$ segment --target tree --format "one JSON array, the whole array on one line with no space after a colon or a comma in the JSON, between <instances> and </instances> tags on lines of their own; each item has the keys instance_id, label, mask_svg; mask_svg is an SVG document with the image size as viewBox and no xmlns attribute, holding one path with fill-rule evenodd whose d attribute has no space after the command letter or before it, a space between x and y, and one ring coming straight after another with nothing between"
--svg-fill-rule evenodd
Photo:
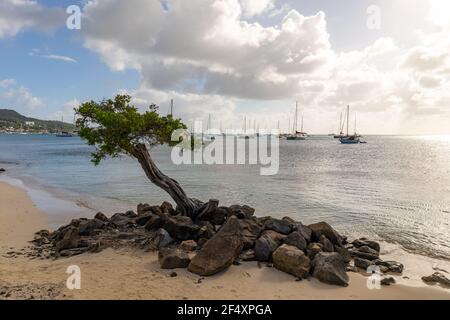
<instances>
[{"instance_id":1,"label":"tree","mask_svg":"<svg viewBox=\"0 0 450 320\"><path fill-rule=\"evenodd\" d=\"M198 200L189 198L178 182L161 172L152 159L147 146L151 146L166 144L172 145L171 137L174 130L187 128L179 119L175 119L170 115L161 117L158 113L158 107L153 104L149 106L149 110L141 114L136 107L130 104L131 97L127 95L118 95L113 99L107 99L98 103L93 101L82 103L75 111L78 117L76 122L80 137L86 140L89 145L95 146L95 150L92 154L92 162L97 165L108 156L115 157L124 154L136 158L150 181L168 193L177 205L177 209L181 214L194 218L210 210L211 203L205 204Z\"/></svg>"}]
</instances>

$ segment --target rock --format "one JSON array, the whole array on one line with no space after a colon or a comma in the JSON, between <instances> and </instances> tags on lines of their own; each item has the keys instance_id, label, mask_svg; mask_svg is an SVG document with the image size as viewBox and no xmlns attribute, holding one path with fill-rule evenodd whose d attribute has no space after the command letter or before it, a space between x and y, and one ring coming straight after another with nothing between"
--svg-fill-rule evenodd
<instances>
[{"instance_id":1,"label":"rock","mask_svg":"<svg viewBox=\"0 0 450 320\"><path fill-rule=\"evenodd\" d=\"M158 258L161 268L165 269L186 268L190 262L190 258L186 252L179 249L173 248L163 248L159 250Z\"/></svg>"},{"instance_id":2,"label":"rock","mask_svg":"<svg viewBox=\"0 0 450 320\"><path fill-rule=\"evenodd\" d=\"M0 168L0 172L5 172L7 171L3 168Z\"/></svg>"},{"instance_id":3,"label":"rock","mask_svg":"<svg viewBox=\"0 0 450 320\"><path fill-rule=\"evenodd\" d=\"M400 263L395 261L384 261L378 260L374 262L377 265L387 267L389 272L400 274L402 273L404 268L403 264Z\"/></svg>"},{"instance_id":4,"label":"rock","mask_svg":"<svg viewBox=\"0 0 450 320\"><path fill-rule=\"evenodd\" d=\"M380 283L381 285L386 286L390 286L391 284L395 284L396 282L394 278L393 277L389 277L387 278L383 278Z\"/></svg>"},{"instance_id":5,"label":"rock","mask_svg":"<svg viewBox=\"0 0 450 320\"><path fill-rule=\"evenodd\" d=\"M105 222L101 220L97 219L93 219L89 220L84 220L80 222L78 226L80 236L88 236L93 234L97 230L104 228L105 224Z\"/></svg>"},{"instance_id":6,"label":"rock","mask_svg":"<svg viewBox=\"0 0 450 320\"><path fill-rule=\"evenodd\" d=\"M232 216L225 223L214 236L214 237L207 241L192 260L187 269L191 272L203 276L210 276L228 268L239 255L243 248L243 241L241 235L241 231L239 222L237 218Z\"/></svg>"},{"instance_id":7,"label":"rock","mask_svg":"<svg viewBox=\"0 0 450 320\"><path fill-rule=\"evenodd\" d=\"M322 234L319 239L319 243L322 244L322 251L327 252L334 252L334 248L332 243L331 242L326 236Z\"/></svg>"},{"instance_id":8,"label":"rock","mask_svg":"<svg viewBox=\"0 0 450 320\"><path fill-rule=\"evenodd\" d=\"M108 222L108 218L101 212L99 212L93 217L96 219L104 222Z\"/></svg>"},{"instance_id":9,"label":"rock","mask_svg":"<svg viewBox=\"0 0 450 320\"><path fill-rule=\"evenodd\" d=\"M272 253L280 246L281 242L284 238L284 236L274 231L270 230L265 230L262 234L255 242L255 256L257 260L262 262L266 261L270 261L272 257Z\"/></svg>"},{"instance_id":10,"label":"rock","mask_svg":"<svg viewBox=\"0 0 450 320\"><path fill-rule=\"evenodd\" d=\"M80 237L78 228L77 228L73 226L69 226L63 230L61 234L62 235L62 239L55 244L55 248L57 252L59 252L66 249L70 249L77 248Z\"/></svg>"},{"instance_id":11,"label":"rock","mask_svg":"<svg viewBox=\"0 0 450 320\"><path fill-rule=\"evenodd\" d=\"M446 288L450 288L450 279L448 279L445 275L440 272L436 272L429 276L425 276L421 278L425 283L430 284L438 284L443 287Z\"/></svg>"},{"instance_id":12,"label":"rock","mask_svg":"<svg viewBox=\"0 0 450 320\"><path fill-rule=\"evenodd\" d=\"M295 231L291 233L287 236L287 237L283 239L283 243L288 245L293 246L305 252L306 252L307 244L306 240L304 238L299 232Z\"/></svg>"},{"instance_id":13,"label":"rock","mask_svg":"<svg viewBox=\"0 0 450 320\"><path fill-rule=\"evenodd\" d=\"M231 216L235 216L239 218L240 219L250 219L253 215L255 211L255 209L250 207L246 205L242 206L238 205L233 205L228 208L228 217Z\"/></svg>"},{"instance_id":14,"label":"rock","mask_svg":"<svg viewBox=\"0 0 450 320\"><path fill-rule=\"evenodd\" d=\"M89 248L87 247L81 247L79 248L75 248L62 250L59 252L59 256L64 257L69 257L81 254L89 251Z\"/></svg>"},{"instance_id":15,"label":"rock","mask_svg":"<svg viewBox=\"0 0 450 320\"><path fill-rule=\"evenodd\" d=\"M273 218L270 218L265 221L264 225L264 229L267 230L272 230L278 233L286 235L292 232L292 223L286 220L282 220Z\"/></svg>"},{"instance_id":16,"label":"rock","mask_svg":"<svg viewBox=\"0 0 450 320\"><path fill-rule=\"evenodd\" d=\"M354 250L349 250L350 254L352 257L356 257L372 261L374 260L378 260L380 256L369 253L363 252L362 252L358 250L352 249Z\"/></svg>"},{"instance_id":17,"label":"rock","mask_svg":"<svg viewBox=\"0 0 450 320\"><path fill-rule=\"evenodd\" d=\"M134 211L130 210L126 212L125 215L127 217L131 219L136 218L137 216L137 215Z\"/></svg>"},{"instance_id":18,"label":"rock","mask_svg":"<svg viewBox=\"0 0 450 320\"><path fill-rule=\"evenodd\" d=\"M312 260L313 260L316 254L320 252L322 252L322 245L319 243L310 243L307 248L307 254L311 261Z\"/></svg>"},{"instance_id":19,"label":"rock","mask_svg":"<svg viewBox=\"0 0 450 320\"><path fill-rule=\"evenodd\" d=\"M342 236L340 236L338 232L333 229L328 223L324 222L320 222L318 223L312 224L308 226L312 231L312 233L311 240L316 242L320 240L320 236L323 235L329 239L333 245L337 245L342 246L343 244L343 240Z\"/></svg>"},{"instance_id":20,"label":"rock","mask_svg":"<svg viewBox=\"0 0 450 320\"><path fill-rule=\"evenodd\" d=\"M253 249L249 249L244 251L239 255L239 259L243 261L255 261L256 259L255 255L255 251Z\"/></svg>"},{"instance_id":21,"label":"rock","mask_svg":"<svg viewBox=\"0 0 450 320\"><path fill-rule=\"evenodd\" d=\"M183 241L184 240L197 239L200 227L192 222L191 218L184 216L179 215L175 216L168 217L163 226L164 229L175 239Z\"/></svg>"},{"instance_id":22,"label":"rock","mask_svg":"<svg viewBox=\"0 0 450 320\"><path fill-rule=\"evenodd\" d=\"M304 225L300 222L298 222L294 225L294 229L301 234L304 239L309 243L311 241L312 231L310 228Z\"/></svg>"},{"instance_id":23,"label":"rock","mask_svg":"<svg viewBox=\"0 0 450 320\"><path fill-rule=\"evenodd\" d=\"M115 213L109 220L109 224L113 226L113 227L122 228L129 226L129 225L133 225L134 223L132 220L123 214L121 213Z\"/></svg>"},{"instance_id":24,"label":"rock","mask_svg":"<svg viewBox=\"0 0 450 320\"><path fill-rule=\"evenodd\" d=\"M204 238L200 238L197 242L199 247L203 247L209 239Z\"/></svg>"},{"instance_id":25,"label":"rock","mask_svg":"<svg viewBox=\"0 0 450 320\"><path fill-rule=\"evenodd\" d=\"M260 236L263 229L261 225L255 220L251 219L240 219L239 222L241 229L242 237L244 245L244 249L246 249L253 248L255 244L256 239Z\"/></svg>"},{"instance_id":26,"label":"rock","mask_svg":"<svg viewBox=\"0 0 450 320\"><path fill-rule=\"evenodd\" d=\"M167 231L161 228L160 227L153 235L150 242L150 249L160 249L168 246L174 242L173 238L171 237Z\"/></svg>"},{"instance_id":27,"label":"rock","mask_svg":"<svg viewBox=\"0 0 450 320\"><path fill-rule=\"evenodd\" d=\"M364 259L356 257L354 259L354 263L355 267L361 268L362 269L366 272L369 267L369 266L374 265L374 262L373 262L369 260Z\"/></svg>"},{"instance_id":28,"label":"rock","mask_svg":"<svg viewBox=\"0 0 450 320\"><path fill-rule=\"evenodd\" d=\"M168 275L171 277L177 277L177 273L174 271L173 271Z\"/></svg>"},{"instance_id":29,"label":"rock","mask_svg":"<svg viewBox=\"0 0 450 320\"><path fill-rule=\"evenodd\" d=\"M213 210L212 211L205 214L201 217L201 220L210 222L214 225L222 225L225 221L228 216L231 216L231 211L229 208L225 207L218 207Z\"/></svg>"},{"instance_id":30,"label":"rock","mask_svg":"<svg viewBox=\"0 0 450 320\"><path fill-rule=\"evenodd\" d=\"M141 213L140 216L139 214L135 220L136 224L140 226L145 226L150 219L154 216L155 216L152 212L148 211L150 212Z\"/></svg>"},{"instance_id":31,"label":"rock","mask_svg":"<svg viewBox=\"0 0 450 320\"><path fill-rule=\"evenodd\" d=\"M322 282L337 285L344 286L348 286L349 278L346 272L346 266L343 259L341 255L335 252L330 253L326 252L320 252L316 254L316 255L312 263L313 269L313 276Z\"/></svg>"},{"instance_id":32,"label":"rock","mask_svg":"<svg viewBox=\"0 0 450 320\"><path fill-rule=\"evenodd\" d=\"M338 246L335 246L335 251L340 254L343 258L345 263L349 263L351 261L351 257L350 253L347 248Z\"/></svg>"},{"instance_id":33,"label":"rock","mask_svg":"<svg viewBox=\"0 0 450 320\"><path fill-rule=\"evenodd\" d=\"M187 252L196 250L198 246L196 242L193 240L186 240L182 242L181 243L179 247L182 250L187 251L189 251Z\"/></svg>"},{"instance_id":34,"label":"rock","mask_svg":"<svg viewBox=\"0 0 450 320\"><path fill-rule=\"evenodd\" d=\"M210 222L206 221L199 221L201 222L197 225L201 226L198 232L198 238L202 238L209 239L213 237L216 232L214 227Z\"/></svg>"},{"instance_id":35,"label":"rock","mask_svg":"<svg viewBox=\"0 0 450 320\"><path fill-rule=\"evenodd\" d=\"M166 201L165 201L161 204L160 208L161 212L170 215L176 215L177 213L175 209L173 208L172 204Z\"/></svg>"},{"instance_id":36,"label":"rock","mask_svg":"<svg viewBox=\"0 0 450 320\"><path fill-rule=\"evenodd\" d=\"M273 264L275 268L282 271L293 275L301 279L307 278L309 274L310 264L310 260L304 253L304 252L296 247L285 244L276 249L273 255Z\"/></svg>"},{"instance_id":37,"label":"rock","mask_svg":"<svg viewBox=\"0 0 450 320\"><path fill-rule=\"evenodd\" d=\"M360 248L359 246L357 250L360 252L368 253L375 256L379 256L379 252L373 249L368 246L361 246Z\"/></svg>"},{"instance_id":38,"label":"rock","mask_svg":"<svg viewBox=\"0 0 450 320\"><path fill-rule=\"evenodd\" d=\"M166 218L164 215L161 215L151 214L151 216L149 220L146 223L144 227L145 227L145 229L149 231L156 230L163 227L165 224L167 219ZM144 213L142 216L145 215Z\"/></svg>"},{"instance_id":39,"label":"rock","mask_svg":"<svg viewBox=\"0 0 450 320\"><path fill-rule=\"evenodd\" d=\"M352 245L357 248L364 246L366 246L378 252L379 254L380 250L380 247L379 243L362 238L362 239L353 240Z\"/></svg>"},{"instance_id":40,"label":"rock","mask_svg":"<svg viewBox=\"0 0 450 320\"><path fill-rule=\"evenodd\" d=\"M160 207L154 206L152 206L146 203L144 204L140 203L137 207L137 212L138 216L139 216L146 213L151 213L158 214L162 213Z\"/></svg>"}]
</instances>

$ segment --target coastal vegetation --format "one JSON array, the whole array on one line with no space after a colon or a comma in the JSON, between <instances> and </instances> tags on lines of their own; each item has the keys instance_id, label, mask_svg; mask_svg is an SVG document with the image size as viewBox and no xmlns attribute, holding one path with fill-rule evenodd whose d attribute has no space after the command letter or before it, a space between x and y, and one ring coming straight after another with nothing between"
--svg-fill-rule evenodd
<instances>
[{"instance_id":1,"label":"coastal vegetation","mask_svg":"<svg viewBox=\"0 0 450 320\"><path fill-rule=\"evenodd\" d=\"M42 120L34 118L27 117L13 110L5 109L0 109L0 132L18 132L41 133L51 133L56 132L62 130L71 132L75 130L75 126L72 124L59 121L47 120Z\"/></svg>"}]
</instances>

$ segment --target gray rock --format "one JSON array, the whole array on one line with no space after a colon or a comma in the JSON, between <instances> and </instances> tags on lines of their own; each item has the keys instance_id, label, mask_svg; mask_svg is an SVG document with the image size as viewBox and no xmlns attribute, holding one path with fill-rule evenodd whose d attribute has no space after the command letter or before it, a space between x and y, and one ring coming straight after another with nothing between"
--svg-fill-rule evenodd
<instances>
[{"instance_id":1,"label":"gray rock","mask_svg":"<svg viewBox=\"0 0 450 320\"><path fill-rule=\"evenodd\" d=\"M255 255L255 251L253 249L249 249L244 251L239 255L239 259L243 261L255 261L256 259Z\"/></svg>"},{"instance_id":2,"label":"gray rock","mask_svg":"<svg viewBox=\"0 0 450 320\"><path fill-rule=\"evenodd\" d=\"M368 246L370 248L371 248L379 253L380 251L380 244L377 242L368 240L364 238L361 239L353 240L352 245L357 248L364 246Z\"/></svg>"},{"instance_id":3,"label":"gray rock","mask_svg":"<svg viewBox=\"0 0 450 320\"><path fill-rule=\"evenodd\" d=\"M158 249L160 249L168 246L174 242L173 238L170 235L167 231L161 228L157 230L152 238L152 242L154 247Z\"/></svg>"},{"instance_id":4,"label":"gray rock","mask_svg":"<svg viewBox=\"0 0 450 320\"><path fill-rule=\"evenodd\" d=\"M395 261L386 261L376 260L375 263L377 265L387 267L389 272L400 274L402 273L404 268L403 264L400 263Z\"/></svg>"},{"instance_id":5,"label":"gray rock","mask_svg":"<svg viewBox=\"0 0 450 320\"><path fill-rule=\"evenodd\" d=\"M342 236L327 223L325 222L321 222L313 224L312 224L308 226L312 231L312 235L311 240L316 242L320 240L320 236L323 235L327 237L331 242L333 245L337 245L342 246L343 244L343 240Z\"/></svg>"},{"instance_id":6,"label":"gray rock","mask_svg":"<svg viewBox=\"0 0 450 320\"><path fill-rule=\"evenodd\" d=\"M196 242L193 240L186 240L182 242L181 243L179 247L180 249L188 252L196 250L198 246Z\"/></svg>"},{"instance_id":7,"label":"gray rock","mask_svg":"<svg viewBox=\"0 0 450 320\"><path fill-rule=\"evenodd\" d=\"M354 250L349 250L351 256L353 257L357 257L363 259L369 260L371 261L380 259L379 258L379 256L370 253L362 252L358 250L352 249Z\"/></svg>"},{"instance_id":8,"label":"gray rock","mask_svg":"<svg viewBox=\"0 0 450 320\"><path fill-rule=\"evenodd\" d=\"M275 250L273 254L273 263L274 267L282 271L293 275L301 279L307 278L309 274L310 266L310 259L305 255L303 251L295 247L284 244Z\"/></svg>"},{"instance_id":9,"label":"gray rock","mask_svg":"<svg viewBox=\"0 0 450 320\"><path fill-rule=\"evenodd\" d=\"M87 236L92 234L97 230L104 228L105 224L105 222L101 220L97 219L93 219L89 220L84 220L80 222L78 226L80 236Z\"/></svg>"},{"instance_id":10,"label":"gray rock","mask_svg":"<svg viewBox=\"0 0 450 320\"><path fill-rule=\"evenodd\" d=\"M395 284L396 282L394 278L393 277L389 277L387 278L383 278L380 283L381 285L386 286L390 286L391 284Z\"/></svg>"},{"instance_id":11,"label":"gray rock","mask_svg":"<svg viewBox=\"0 0 450 320\"><path fill-rule=\"evenodd\" d=\"M174 248L163 248L159 250L158 258L162 269L166 269L185 268L189 266L190 260L188 254L184 251Z\"/></svg>"},{"instance_id":12,"label":"gray rock","mask_svg":"<svg viewBox=\"0 0 450 320\"><path fill-rule=\"evenodd\" d=\"M350 253L347 248L338 246L335 246L334 248L336 252L340 254L343 258L345 263L349 263L351 261L351 257Z\"/></svg>"},{"instance_id":13,"label":"gray rock","mask_svg":"<svg viewBox=\"0 0 450 320\"><path fill-rule=\"evenodd\" d=\"M113 226L111 227L121 228L125 228L125 227L134 225L134 222L128 217L122 213L115 213L109 220L109 225Z\"/></svg>"},{"instance_id":14,"label":"gray rock","mask_svg":"<svg viewBox=\"0 0 450 320\"><path fill-rule=\"evenodd\" d=\"M346 266L342 257L342 256L335 252L330 253L326 252L319 252L315 257L312 263L313 269L313 276L322 282L342 286L348 286L349 278L346 272Z\"/></svg>"},{"instance_id":15,"label":"gray rock","mask_svg":"<svg viewBox=\"0 0 450 320\"><path fill-rule=\"evenodd\" d=\"M78 244L80 237L78 228L73 226L68 226L62 231L61 232L59 236L63 238L57 242L56 241L55 248L58 253L59 252L66 249L73 249L78 247Z\"/></svg>"},{"instance_id":16,"label":"gray rock","mask_svg":"<svg viewBox=\"0 0 450 320\"><path fill-rule=\"evenodd\" d=\"M98 212L95 216L94 218L104 222L108 222L108 218L101 212Z\"/></svg>"},{"instance_id":17,"label":"gray rock","mask_svg":"<svg viewBox=\"0 0 450 320\"><path fill-rule=\"evenodd\" d=\"M271 261L272 253L279 247L281 243L284 238L284 236L274 231L270 230L265 230L262 234L256 241L254 251L255 249L255 256L257 260L262 262L267 261Z\"/></svg>"},{"instance_id":18,"label":"gray rock","mask_svg":"<svg viewBox=\"0 0 450 320\"><path fill-rule=\"evenodd\" d=\"M322 251L327 252L334 252L334 247L330 240L324 235L322 234L319 239L319 243L322 244Z\"/></svg>"},{"instance_id":19,"label":"gray rock","mask_svg":"<svg viewBox=\"0 0 450 320\"><path fill-rule=\"evenodd\" d=\"M214 236L214 237L207 241L192 260L187 269L191 272L203 276L209 276L224 270L230 266L239 255L243 248L243 242L241 234L241 230L238 218L231 216L225 223Z\"/></svg>"},{"instance_id":20,"label":"gray rock","mask_svg":"<svg viewBox=\"0 0 450 320\"><path fill-rule=\"evenodd\" d=\"M307 245L307 241L304 238L298 231L293 231L295 232L290 233L287 237L283 239L283 243L288 245L293 246L305 252L306 252Z\"/></svg>"},{"instance_id":21,"label":"gray rock","mask_svg":"<svg viewBox=\"0 0 450 320\"><path fill-rule=\"evenodd\" d=\"M369 260L356 257L354 259L354 263L355 267L361 268L362 269L366 272L369 267L369 266L374 265L374 262Z\"/></svg>"},{"instance_id":22,"label":"gray rock","mask_svg":"<svg viewBox=\"0 0 450 320\"><path fill-rule=\"evenodd\" d=\"M233 205L228 208L228 217L231 216L235 216L239 218L240 219L250 219L253 215L255 211L255 209L250 207L246 205L242 206L238 205Z\"/></svg>"},{"instance_id":23,"label":"gray rock","mask_svg":"<svg viewBox=\"0 0 450 320\"><path fill-rule=\"evenodd\" d=\"M256 239L260 236L263 230L262 226L255 220L251 219L240 219L239 222L241 228L242 236L244 244L244 249L246 249L253 248L255 244Z\"/></svg>"},{"instance_id":24,"label":"gray rock","mask_svg":"<svg viewBox=\"0 0 450 320\"><path fill-rule=\"evenodd\" d=\"M438 284L444 288L450 288L450 279L448 279L445 275L440 272L436 272L431 275L422 277L422 279L425 283L430 284Z\"/></svg>"},{"instance_id":25,"label":"gray rock","mask_svg":"<svg viewBox=\"0 0 450 320\"><path fill-rule=\"evenodd\" d=\"M265 221L264 225L264 229L267 230L272 230L281 234L287 235L287 234L291 233L292 229L292 223L286 220L282 220L273 218L270 218Z\"/></svg>"},{"instance_id":26,"label":"gray rock","mask_svg":"<svg viewBox=\"0 0 450 320\"><path fill-rule=\"evenodd\" d=\"M184 240L197 239L200 227L192 222L191 218L184 216L179 215L175 216L168 217L163 226L164 229L175 239L183 241Z\"/></svg>"},{"instance_id":27,"label":"gray rock","mask_svg":"<svg viewBox=\"0 0 450 320\"><path fill-rule=\"evenodd\" d=\"M373 249L368 246L361 246L356 249L360 252L368 253L375 256L379 256L379 252Z\"/></svg>"},{"instance_id":28,"label":"gray rock","mask_svg":"<svg viewBox=\"0 0 450 320\"><path fill-rule=\"evenodd\" d=\"M149 220L146 222L145 227L146 230L151 231L156 230L163 227L165 224L167 219L164 215L160 215L152 214Z\"/></svg>"}]
</instances>

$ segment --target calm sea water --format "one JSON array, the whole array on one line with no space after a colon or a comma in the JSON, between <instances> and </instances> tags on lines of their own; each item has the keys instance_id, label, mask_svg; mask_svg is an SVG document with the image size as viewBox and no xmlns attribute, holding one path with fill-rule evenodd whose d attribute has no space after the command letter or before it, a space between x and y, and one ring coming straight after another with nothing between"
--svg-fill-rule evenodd
<instances>
[{"instance_id":1,"label":"calm sea water","mask_svg":"<svg viewBox=\"0 0 450 320\"><path fill-rule=\"evenodd\" d=\"M220 199L222 205L245 204L255 207L259 216L269 215L281 217L290 215L306 223L326 220L341 231L353 236L363 236L378 237L387 241L397 243L407 250L450 259L450 137L393 137L369 136L365 145L341 145L331 137L317 137L304 141L280 141L280 169L278 174L273 176L260 176L258 166L244 165L189 165L175 166L170 160L170 149L162 147L153 150L153 157L163 171L179 181L184 187L190 196L205 200L212 198ZM88 207L114 212L124 208L132 208L139 202L159 203L170 198L154 186L145 178L136 161L128 158L108 160L98 167L93 166L88 159L91 149L78 138L60 138L42 135L0 135L0 166L8 168L8 174L46 187L55 192L74 198Z\"/></svg>"}]
</instances>

